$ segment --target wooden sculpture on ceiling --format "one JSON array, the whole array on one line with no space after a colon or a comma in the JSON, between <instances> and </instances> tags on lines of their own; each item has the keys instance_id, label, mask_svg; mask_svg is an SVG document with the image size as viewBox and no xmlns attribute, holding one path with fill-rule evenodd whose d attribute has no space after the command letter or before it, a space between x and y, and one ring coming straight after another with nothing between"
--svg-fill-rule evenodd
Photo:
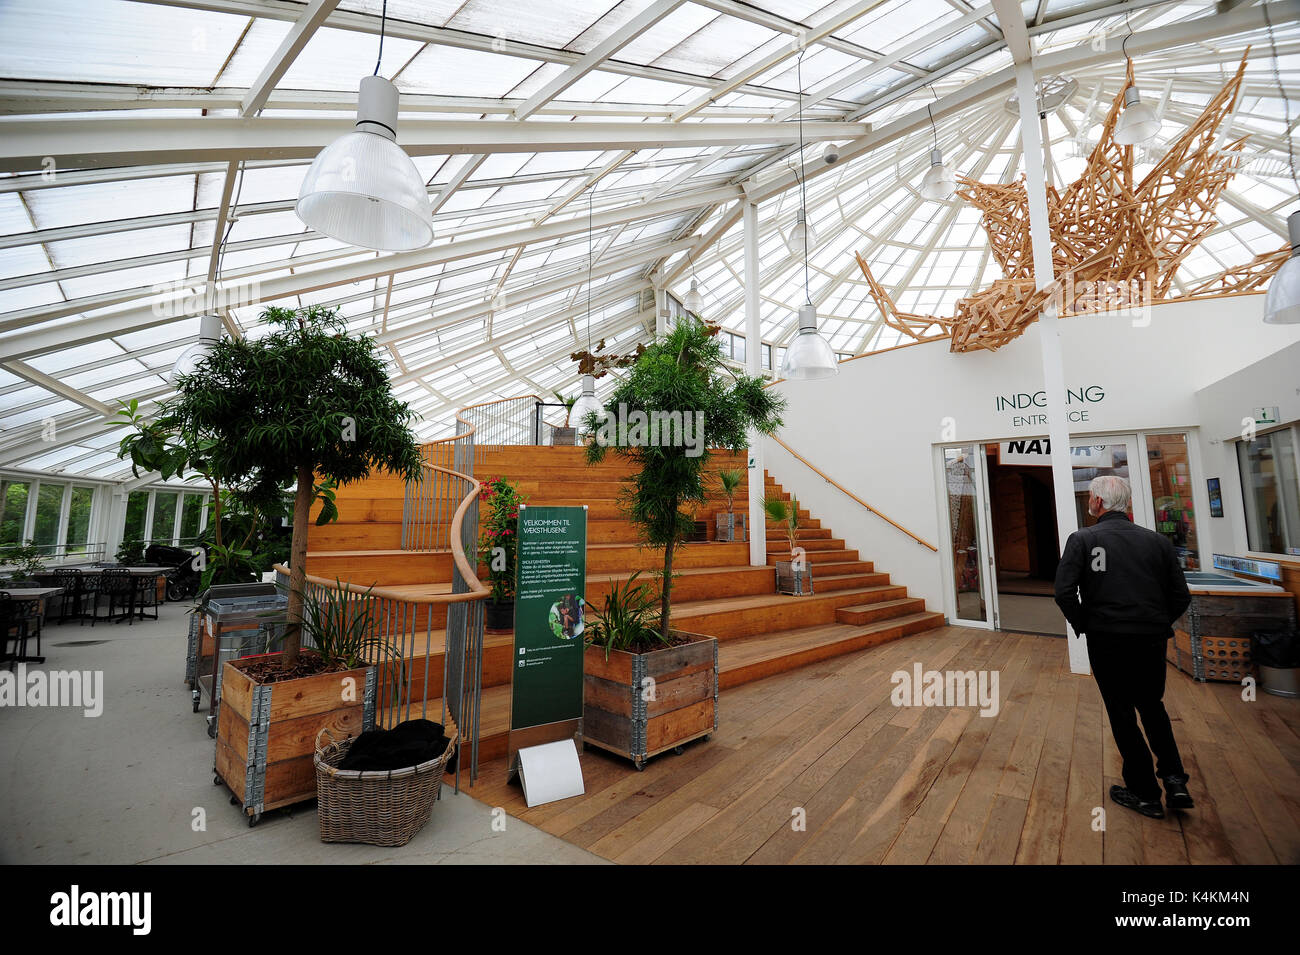
<instances>
[{"instance_id":1,"label":"wooden sculpture on ceiling","mask_svg":"<svg viewBox=\"0 0 1300 955\"><path fill-rule=\"evenodd\" d=\"M1140 183L1134 181L1134 148L1117 144L1112 135L1123 106L1123 91L1133 84L1132 64L1103 124L1101 137L1080 177L1062 193L1048 184L1046 192L1055 282L1038 290L1033 267L1025 178L1009 184L985 183L962 177L957 195L982 211L981 224L989 237L990 251L1005 275L986 289L960 300L951 319L900 311L860 255L855 255L885 324L916 340L939 332L951 338L951 351L995 350L1018 336L1053 299L1061 316L1141 307L1159 301L1255 290L1263 286L1290 253L1285 246L1176 294L1173 278L1184 259L1218 226L1213 209L1237 169L1246 137L1215 147L1219 127L1234 109L1247 62L1244 55L1236 72Z\"/></svg>"}]
</instances>

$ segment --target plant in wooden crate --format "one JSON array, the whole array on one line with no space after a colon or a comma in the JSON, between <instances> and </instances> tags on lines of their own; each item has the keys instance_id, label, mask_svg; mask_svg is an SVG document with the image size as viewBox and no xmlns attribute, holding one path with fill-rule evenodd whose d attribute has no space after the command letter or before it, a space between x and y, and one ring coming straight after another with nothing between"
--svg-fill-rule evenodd
<instances>
[{"instance_id":1,"label":"plant in wooden crate","mask_svg":"<svg viewBox=\"0 0 1300 955\"><path fill-rule=\"evenodd\" d=\"M314 647L303 653L292 668L282 663L280 654L246 657L224 663L214 783L225 783L232 791L232 802L240 805L254 826L264 811L315 797L316 781L313 759L317 736L323 728L336 738L349 737L374 726L377 706L393 702L404 675L403 664L385 635L369 589L358 592L337 581L333 588L309 584L300 596L302 631Z\"/></svg>"},{"instance_id":2,"label":"plant in wooden crate","mask_svg":"<svg viewBox=\"0 0 1300 955\"><path fill-rule=\"evenodd\" d=\"M638 583L639 571L620 584L613 579L602 607L594 609L588 623L584 667L583 742L629 757L639 771L647 758L696 738L707 738L717 727L717 639L671 629L664 633L658 628L658 599L650 582Z\"/></svg>"},{"instance_id":3,"label":"plant in wooden crate","mask_svg":"<svg viewBox=\"0 0 1300 955\"><path fill-rule=\"evenodd\" d=\"M644 544L663 551L658 628L666 638L670 625L674 555L693 532L693 511L706 501L706 476L712 448L739 451L748 447L748 430L771 435L780 425L786 399L764 388L764 379L735 372L724 363L716 327L695 318L682 318L665 337L639 349L623 381L610 395L605 406L619 408L629 421L638 414L679 425L660 429L660 441L638 440L631 427L612 437L606 422L595 429L595 439L587 445L587 461L597 464L610 451L630 461L636 468L625 489L623 504L630 521L639 529Z\"/></svg>"},{"instance_id":4,"label":"plant in wooden crate","mask_svg":"<svg viewBox=\"0 0 1300 955\"><path fill-rule=\"evenodd\" d=\"M661 428L659 442L640 441L633 428L611 438L609 427L600 423L587 447L588 462L596 463L611 451L633 463L636 472L628 478L621 504L646 545L663 550L657 597L648 585L635 584L636 574L621 587L612 587L604 613L597 615L596 639L609 644L608 657L596 646L587 648L585 662L584 739L631 757L640 769L646 757L711 733L716 728L717 640L670 629L674 555L694 531L694 510L706 500L706 478L711 449L746 449L749 428L768 435L779 428L785 399L763 388L763 379L733 372L724 362L716 336L718 328L697 319L683 317L667 335L629 357L607 359L608 364L630 369L607 401L630 421L639 413L650 419L680 422L676 432Z\"/></svg>"},{"instance_id":5,"label":"plant in wooden crate","mask_svg":"<svg viewBox=\"0 0 1300 955\"><path fill-rule=\"evenodd\" d=\"M812 572L803 550L798 544L799 504L793 494L789 500L769 495L762 500L762 509L767 520L785 525L790 551L790 561L776 561L777 591L797 595L811 594L813 590Z\"/></svg>"},{"instance_id":6,"label":"plant in wooden crate","mask_svg":"<svg viewBox=\"0 0 1300 955\"><path fill-rule=\"evenodd\" d=\"M576 428L572 427L570 421L572 410L578 399L578 395L566 396L558 391L553 390L552 393L558 402L564 406L566 414L565 422L563 427L556 427L552 429L552 446L572 446L576 444Z\"/></svg>"},{"instance_id":7,"label":"plant in wooden crate","mask_svg":"<svg viewBox=\"0 0 1300 955\"><path fill-rule=\"evenodd\" d=\"M740 469L722 469L717 472L718 484L727 501L727 514L716 514L717 539L721 541L743 541L747 539L746 515L742 513L738 526L734 509L734 496L745 477L745 472Z\"/></svg>"},{"instance_id":8,"label":"plant in wooden crate","mask_svg":"<svg viewBox=\"0 0 1300 955\"><path fill-rule=\"evenodd\" d=\"M487 568L491 594L485 605L485 629L491 632L509 632L514 626L515 589L519 507L525 500L519 493L517 485L501 477L487 479L481 485L480 502L485 509L480 518L479 559Z\"/></svg>"}]
</instances>

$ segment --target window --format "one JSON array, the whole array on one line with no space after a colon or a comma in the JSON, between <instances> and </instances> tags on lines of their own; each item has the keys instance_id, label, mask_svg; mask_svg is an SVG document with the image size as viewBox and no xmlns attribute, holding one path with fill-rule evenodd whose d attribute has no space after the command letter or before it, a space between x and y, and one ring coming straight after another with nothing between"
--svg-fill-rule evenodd
<instances>
[{"instance_id":1,"label":"window","mask_svg":"<svg viewBox=\"0 0 1300 955\"><path fill-rule=\"evenodd\" d=\"M122 539L124 543L133 543L137 544L143 542L145 531L145 521L149 500L149 491L132 491L128 497L123 535Z\"/></svg>"},{"instance_id":2,"label":"window","mask_svg":"<svg viewBox=\"0 0 1300 955\"><path fill-rule=\"evenodd\" d=\"M32 539L44 555L52 555L58 551L61 510L65 485L41 483L37 494L36 511Z\"/></svg>"},{"instance_id":3,"label":"window","mask_svg":"<svg viewBox=\"0 0 1300 955\"><path fill-rule=\"evenodd\" d=\"M761 360L761 368L771 370L772 368L772 345L765 343L762 345Z\"/></svg>"},{"instance_id":4,"label":"window","mask_svg":"<svg viewBox=\"0 0 1300 955\"><path fill-rule=\"evenodd\" d=\"M66 545L66 554L71 555L81 555L86 553L90 528L94 494L94 488L83 486L73 486L70 494Z\"/></svg>"},{"instance_id":5,"label":"window","mask_svg":"<svg viewBox=\"0 0 1300 955\"><path fill-rule=\"evenodd\" d=\"M175 529L177 505L179 497L178 492L164 492L160 491L155 493L152 522L149 534L149 541L153 543L170 544L173 540Z\"/></svg>"},{"instance_id":6,"label":"window","mask_svg":"<svg viewBox=\"0 0 1300 955\"><path fill-rule=\"evenodd\" d=\"M1295 438L1291 428L1260 435L1253 441L1240 441L1237 446L1239 471L1244 501L1249 549L1253 551L1278 554L1300 554L1300 483L1297 479Z\"/></svg>"},{"instance_id":7,"label":"window","mask_svg":"<svg viewBox=\"0 0 1300 955\"><path fill-rule=\"evenodd\" d=\"M1192 484L1186 433L1172 434L1148 434L1146 442L1156 530L1173 543L1182 567L1188 570L1198 570L1200 566L1197 539L1197 530L1192 497Z\"/></svg>"},{"instance_id":8,"label":"window","mask_svg":"<svg viewBox=\"0 0 1300 955\"><path fill-rule=\"evenodd\" d=\"M206 502L206 496L197 494L184 494L180 525L178 536L181 543L191 543L199 536L200 519Z\"/></svg>"},{"instance_id":9,"label":"window","mask_svg":"<svg viewBox=\"0 0 1300 955\"><path fill-rule=\"evenodd\" d=\"M0 482L0 544L22 544L30 485L26 482L6 481Z\"/></svg>"}]
</instances>

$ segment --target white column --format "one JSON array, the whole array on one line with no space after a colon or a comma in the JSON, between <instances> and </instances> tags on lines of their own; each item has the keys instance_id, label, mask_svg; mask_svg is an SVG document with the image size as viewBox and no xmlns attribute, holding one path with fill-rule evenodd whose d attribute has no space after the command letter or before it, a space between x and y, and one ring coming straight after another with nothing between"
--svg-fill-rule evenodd
<instances>
[{"instance_id":1,"label":"white column","mask_svg":"<svg viewBox=\"0 0 1300 955\"><path fill-rule=\"evenodd\" d=\"M655 338L662 338L668 333L668 317L667 292L665 288L655 284Z\"/></svg>"},{"instance_id":2,"label":"white column","mask_svg":"<svg viewBox=\"0 0 1300 955\"><path fill-rule=\"evenodd\" d=\"M746 339L746 372L755 376L761 374L761 333L759 299L760 272L758 248L758 228L757 205L746 198L743 204ZM751 430L750 439L748 481L748 520L750 531L750 566L765 566L767 562L766 541L766 525L761 503L765 490L762 437Z\"/></svg>"},{"instance_id":3,"label":"white column","mask_svg":"<svg viewBox=\"0 0 1300 955\"><path fill-rule=\"evenodd\" d=\"M1038 318L1048 422L1059 545L1062 550L1069 535L1078 529L1076 517L1068 422L1065 403L1066 385L1058 317L1054 301L1049 301ZM1026 177L1035 281L1040 290L1055 280L1046 200L1043 149L1037 106L1038 99L1031 59L1025 60L1015 66ZM1067 644L1071 673L1090 673L1085 642L1067 624Z\"/></svg>"}]
</instances>

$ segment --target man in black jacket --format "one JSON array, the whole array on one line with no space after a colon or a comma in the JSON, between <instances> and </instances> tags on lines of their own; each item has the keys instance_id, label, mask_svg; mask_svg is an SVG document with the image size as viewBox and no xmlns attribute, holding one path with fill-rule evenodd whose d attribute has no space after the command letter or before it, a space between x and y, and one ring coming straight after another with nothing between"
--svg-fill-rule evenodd
<instances>
[{"instance_id":1,"label":"man in black jacket","mask_svg":"<svg viewBox=\"0 0 1300 955\"><path fill-rule=\"evenodd\" d=\"M1153 818L1163 818L1158 772L1169 809L1190 809L1194 806L1170 723L1162 701L1165 682L1165 643L1173 635L1171 627L1191 603L1188 587L1170 540L1135 524L1126 516L1131 494L1127 479L1103 475L1090 483L1088 510L1099 522L1069 535L1055 578L1055 600L1076 632L1086 636L1089 659L1123 763L1124 786L1111 786L1110 797L1114 802ZM1153 772L1152 750L1157 764Z\"/></svg>"}]
</instances>

